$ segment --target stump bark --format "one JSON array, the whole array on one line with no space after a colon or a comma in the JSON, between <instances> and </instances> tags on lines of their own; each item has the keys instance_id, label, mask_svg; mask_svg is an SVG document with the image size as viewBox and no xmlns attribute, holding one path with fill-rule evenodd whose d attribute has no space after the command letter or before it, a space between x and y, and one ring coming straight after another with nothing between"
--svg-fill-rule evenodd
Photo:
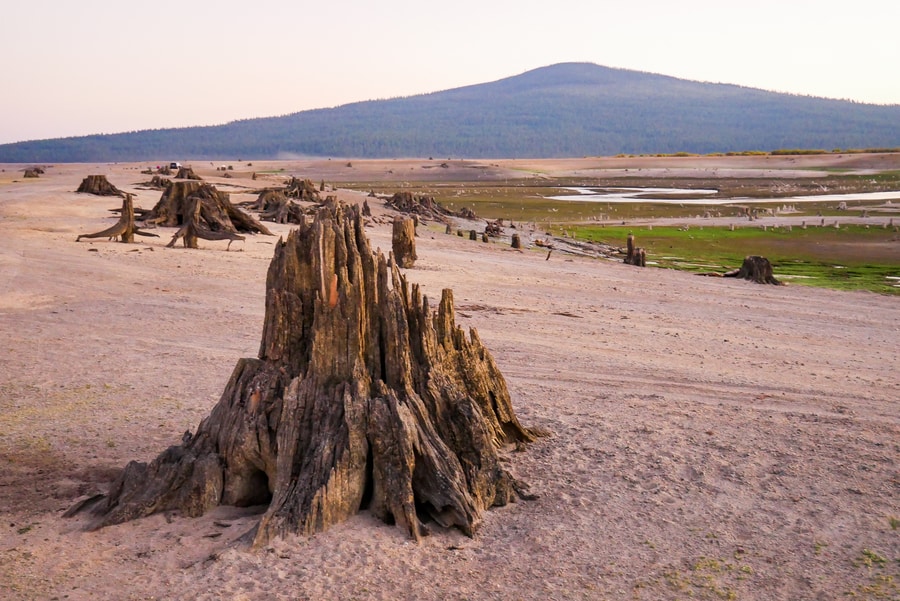
<instances>
[{"instance_id":1,"label":"stump bark","mask_svg":"<svg viewBox=\"0 0 900 601\"><path fill-rule=\"evenodd\" d=\"M646 267L646 253L644 249L639 247L635 247L635 238L633 234L629 233L626 240L627 250L624 263L631 265L642 267Z\"/></svg>"},{"instance_id":2,"label":"stump bark","mask_svg":"<svg viewBox=\"0 0 900 601\"><path fill-rule=\"evenodd\" d=\"M371 251L358 208L327 207L278 244L267 275L266 314L258 358L239 359L220 400L193 434L186 433L181 445L171 447L149 464L131 461L114 483L107 497L92 509L97 516L91 529L174 509L195 517L217 505L269 505L252 536L256 546L288 533L312 534L366 509L385 522L394 523L416 539L427 533L426 521L457 528L470 535L478 528L483 510L524 497L523 486L500 464L500 448L533 440L535 433L521 426L515 415L504 378L473 328L467 337L455 323L452 291L444 290L436 314L415 284L411 288L396 266Z\"/></svg>"},{"instance_id":3,"label":"stump bark","mask_svg":"<svg viewBox=\"0 0 900 601\"><path fill-rule=\"evenodd\" d=\"M415 220L398 216L393 219L392 240L392 251L393 257L400 267L407 269L413 267L417 258L415 246Z\"/></svg>"},{"instance_id":4,"label":"stump bark","mask_svg":"<svg viewBox=\"0 0 900 601\"><path fill-rule=\"evenodd\" d=\"M212 232L251 233L272 234L262 223L233 205L228 194L218 191L214 186L196 181L171 181L158 202L145 218L145 222L168 227L177 227L186 225L189 221L196 218L201 228ZM200 202L200 212L197 216L195 200Z\"/></svg>"},{"instance_id":5,"label":"stump bark","mask_svg":"<svg viewBox=\"0 0 900 601\"><path fill-rule=\"evenodd\" d=\"M76 239L76 243L83 238L91 239L100 238L107 238L111 240L117 238L124 243L133 243L135 235L151 237L158 237L158 235L153 233L145 232L136 226L135 221L135 210L133 206L133 198L131 194L125 194L118 222L109 228L95 233L79 235Z\"/></svg>"},{"instance_id":6,"label":"stump bark","mask_svg":"<svg viewBox=\"0 0 900 601\"><path fill-rule=\"evenodd\" d=\"M321 203L322 200L316 187L311 180L307 179L301 180L293 176L285 185L284 194L288 197L295 198L299 200L317 203Z\"/></svg>"},{"instance_id":7,"label":"stump bark","mask_svg":"<svg viewBox=\"0 0 900 601\"><path fill-rule=\"evenodd\" d=\"M231 228L214 230L210 229L202 220L201 213L203 206L201 198L194 196L192 200L192 206L189 216L182 227L175 233L170 241L166 246L170 248L174 247L178 239L183 239L184 248L199 249L198 239L213 240L229 240L226 250L230 250L230 244L234 241L242 241L246 238L238 234Z\"/></svg>"},{"instance_id":8,"label":"stump bark","mask_svg":"<svg viewBox=\"0 0 900 601\"><path fill-rule=\"evenodd\" d=\"M520 236L518 233L516 233L512 235L511 240L511 247L514 249L521 249L522 247Z\"/></svg>"},{"instance_id":9,"label":"stump bark","mask_svg":"<svg viewBox=\"0 0 900 601\"><path fill-rule=\"evenodd\" d=\"M783 285L782 283L774 277L772 265L767 258L760 256L747 256L743 261L741 268L724 273L724 277L735 277L752 281L759 284Z\"/></svg>"},{"instance_id":10,"label":"stump bark","mask_svg":"<svg viewBox=\"0 0 900 601\"><path fill-rule=\"evenodd\" d=\"M176 179L197 180L203 180L200 176L195 173L191 167L180 167L175 176Z\"/></svg>"},{"instance_id":11,"label":"stump bark","mask_svg":"<svg viewBox=\"0 0 900 601\"><path fill-rule=\"evenodd\" d=\"M109 182L105 175L89 175L84 178L76 192L79 193L88 193L101 196L124 196L124 192L120 190Z\"/></svg>"},{"instance_id":12,"label":"stump bark","mask_svg":"<svg viewBox=\"0 0 900 601\"><path fill-rule=\"evenodd\" d=\"M447 222L447 217L458 216L472 219L476 218L474 212L465 208L455 213L449 210L438 202L432 196L416 195L406 191L396 193L386 201L385 205L400 212L418 216L427 219L431 219L442 222Z\"/></svg>"}]
</instances>

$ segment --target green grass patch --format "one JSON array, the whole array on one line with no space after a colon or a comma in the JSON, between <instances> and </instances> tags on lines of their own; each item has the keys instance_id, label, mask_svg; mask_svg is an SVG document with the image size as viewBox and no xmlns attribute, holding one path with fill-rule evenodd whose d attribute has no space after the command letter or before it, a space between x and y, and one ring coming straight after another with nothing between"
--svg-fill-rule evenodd
<instances>
[{"instance_id":1,"label":"green grass patch","mask_svg":"<svg viewBox=\"0 0 900 601\"><path fill-rule=\"evenodd\" d=\"M770 259L776 277L788 283L846 290L868 290L879 293L900 295L900 276L900 245L894 231L860 226L844 226L839 229L829 227L783 228L740 227L733 231L725 227L624 227L577 226L568 230L580 238L624 247L628 232L636 236L636 245L646 249L648 262L657 266L692 272L722 272L739 267L746 255L761 255Z\"/></svg>"},{"instance_id":2,"label":"green grass patch","mask_svg":"<svg viewBox=\"0 0 900 601\"><path fill-rule=\"evenodd\" d=\"M797 202L788 199L752 204L753 208L779 210L784 205L794 205L795 215L806 220L807 228L762 228L750 222L732 231L726 227L700 227L702 221L693 219L704 215L740 219L742 198L736 198L728 204L661 203L648 199L626 203L568 201L554 200L549 197L572 194L567 188L637 187L719 189L721 194L743 197L772 197L774 186L789 180L620 178L605 181L572 177L541 181L518 179L488 182L368 182L340 183L342 187L388 195L401 190L431 197L453 212L468 207L482 219L502 219L516 223L536 223L539 229L559 235L563 230L580 238L624 247L628 231L633 231L654 265L694 272L722 272L739 267L746 255L763 255L772 262L776 277L788 283L848 290L866 290L900 296L900 269L900 242L891 228L842 225L838 230L831 226L843 217L860 215L872 201L823 201ZM792 185L804 188L793 193L822 193L823 189L845 193L900 189L900 170L863 175L831 175L814 181L790 180ZM628 223L662 218L691 219L690 228L633 226Z\"/></svg>"}]
</instances>

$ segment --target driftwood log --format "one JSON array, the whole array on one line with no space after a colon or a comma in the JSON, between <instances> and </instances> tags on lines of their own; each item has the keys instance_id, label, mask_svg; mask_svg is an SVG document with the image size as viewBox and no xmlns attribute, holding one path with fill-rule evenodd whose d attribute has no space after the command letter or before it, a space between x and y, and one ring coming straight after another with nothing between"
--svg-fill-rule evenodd
<instances>
[{"instance_id":1,"label":"driftwood log","mask_svg":"<svg viewBox=\"0 0 900 601\"><path fill-rule=\"evenodd\" d=\"M523 486L499 461L502 448L532 441L536 433L521 426L514 413L505 380L474 329L467 336L455 323L452 291L444 290L436 314L415 284L411 288L396 267L370 249L358 208L326 207L312 223L305 223L278 244L267 275L266 314L258 359L240 359L218 403L196 429L149 463L129 462L102 502L94 503L92 529L170 510L197 517L217 505L269 506L252 535L255 547L288 533L312 534L364 510L418 538L427 532L427 521L471 534L479 527L482 511L526 496Z\"/></svg>"},{"instance_id":2,"label":"driftwood log","mask_svg":"<svg viewBox=\"0 0 900 601\"><path fill-rule=\"evenodd\" d=\"M734 277L749 280L759 284L783 285L782 283L774 277L772 265L767 258L760 256L746 256L740 268L725 273L722 277Z\"/></svg>"},{"instance_id":3,"label":"driftwood log","mask_svg":"<svg viewBox=\"0 0 900 601\"><path fill-rule=\"evenodd\" d=\"M76 243L83 238L91 239L100 238L106 238L110 240L118 238L122 243L133 243L135 235L150 237L158 237L157 234L146 232L135 226L135 210L133 206L133 198L131 194L125 194L118 222L109 228L96 233L79 235L76 239Z\"/></svg>"},{"instance_id":4,"label":"driftwood log","mask_svg":"<svg viewBox=\"0 0 900 601\"><path fill-rule=\"evenodd\" d=\"M110 183L105 175L88 175L82 181L79 187L76 191L78 193L87 193L102 196L124 196L125 193Z\"/></svg>"},{"instance_id":5,"label":"driftwood log","mask_svg":"<svg viewBox=\"0 0 900 601\"><path fill-rule=\"evenodd\" d=\"M392 230L392 251L394 259L401 268L412 268L417 258L415 246L415 221L410 218L396 216L393 221Z\"/></svg>"}]
</instances>

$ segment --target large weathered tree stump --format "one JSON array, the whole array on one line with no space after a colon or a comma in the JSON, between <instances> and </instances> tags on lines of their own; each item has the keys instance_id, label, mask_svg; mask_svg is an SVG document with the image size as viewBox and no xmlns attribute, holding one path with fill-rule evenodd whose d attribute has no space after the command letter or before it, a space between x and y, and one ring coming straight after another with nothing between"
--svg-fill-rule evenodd
<instances>
[{"instance_id":1,"label":"large weathered tree stump","mask_svg":"<svg viewBox=\"0 0 900 601\"><path fill-rule=\"evenodd\" d=\"M724 273L722 277L735 277L752 281L759 284L783 285L782 283L774 277L772 265L767 258L760 256L746 256L743 262L741 268Z\"/></svg>"},{"instance_id":2,"label":"large weathered tree stump","mask_svg":"<svg viewBox=\"0 0 900 601\"><path fill-rule=\"evenodd\" d=\"M521 249L522 247L521 239L519 233L514 233L516 234L512 234L511 241L511 247L514 249Z\"/></svg>"},{"instance_id":3,"label":"large weathered tree stump","mask_svg":"<svg viewBox=\"0 0 900 601\"><path fill-rule=\"evenodd\" d=\"M124 196L124 192L120 190L109 182L105 175L89 175L84 178L76 192L79 193L87 193L102 196Z\"/></svg>"},{"instance_id":4,"label":"large weathered tree stump","mask_svg":"<svg viewBox=\"0 0 900 601\"><path fill-rule=\"evenodd\" d=\"M170 248L174 247L178 239L182 239L185 248L198 249L198 239L213 240L229 240L226 250L230 250L230 246L233 241L242 241L246 239L231 229L225 229L213 230L206 226L201 217L201 210L203 206L201 198L194 196L192 200L193 204L190 217L185 222L183 226L175 233L170 241L166 246Z\"/></svg>"},{"instance_id":5,"label":"large weathered tree stump","mask_svg":"<svg viewBox=\"0 0 900 601\"><path fill-rule=\"evenodd\" d=\"M415 284L411 288L396 266L370 250L359 209L329 206L278 244L267 275L266 315L258 358L239 360L219 402L192 435L186 432L181 445L171 447L149 464L130 462L112 486L107 498L92 509L97 516L91 529L173 509L195 517L217 505L269 505L253 535L256 546L284 533L314 534L366 508L384 522L396 524L416 539L426 533L426 521L474 533L486 508L506 504L522 494L522 485L500 464L499 449L532 441L535 433L522 427L516 419L504 378L473 328L468 337L455 323L452 292L444 289L436 314Z\"/></svg>"},{"instance_id":6,"label":"large weathered tree stump","mask_svg":"<svg viewBox=\"0 0 900 601\"><path fill-rule=\"evenodd\" d=\"M195 173L191 167L180 167L177 172L175 176L176 179L197 180L203 180L200 176Z\"/></svg>"},{"instance_id":7,"label":"large weathered tree stump","mask_svg":"<svg viewBox=\"0 0 900 601\"><path fill-rule=\"evenodd\" d=\"M111 240L117 238L124 243L133 243L135 235L151 237L158 237L158 235L153 233L146 232L135 226L135 211L133 205L133 198L131 194L125 194L118 222L109 228L96 233L79 235L76 239L76 243L83 238L91 239L100 238L107 238Z\"/></svg>"},{"instance_id":8,"label":"large weathered tree stump","mask_svg":"<svg viewBox=\"0 0 900 601\"><path fill-rule=\"evenodd\" d=\"M458 212L454 213L439 203L432 196L416 195L406 191L396 193L385 202L386 206L401 212L418 216L427 219L431 219L442 222L446 222L448 217L457 216L472 219L476 218L474 212L465 208Z\"/></svg>"},{"instance_id":9,"label":"large weathered tree stump","mask_svg":"<svg viewBox=\"0 0 900 601\"><path fill-rule=\"evenodd\" d=\"M417 258L415 246L415 222L413 219L396 216L393 221L392 238L392 251L394 259L401 268L412 268Z\"/></svg>"},{"instance_id":10,"label":"large weathered tree stump","mask_svg":"<svg viewBox=\"0 0 900 601\"><path fill-rule=\"evenodd\" d=\"M321 203L322 201L318 191L314 183L308 179L301 180L293 176L285 185L284 194L289 197L295 198L299 200L317 203Z\"/></svg>"},{"instance_id":11,"label":"large weathered tree stump","mask_svg":"<svg viewBox=\"0 0 900 601\"><path fill-rule=\"evenodd\" d=\"M272 234L263 224L249 214L242 211L231 203L228 193L219 192L215 187L205 183L194 181L172 181L168 186L155 206L144 219L145 222L168 227L176 227L183 226L193 219L197 220L200 228L211 232L252 233ZM196 201L200 202L200 213L196 213Z\"/></svg>"}]
</instances>

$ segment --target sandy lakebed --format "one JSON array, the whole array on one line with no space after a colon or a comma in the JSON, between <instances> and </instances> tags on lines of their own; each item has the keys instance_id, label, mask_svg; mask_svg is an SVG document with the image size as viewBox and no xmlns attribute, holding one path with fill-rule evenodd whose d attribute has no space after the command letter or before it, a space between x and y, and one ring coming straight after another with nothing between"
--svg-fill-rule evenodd
<instances>
[{"instance_id":1,"label":"sandy lakebed","mask_svg":"<svg viewBox=\"0 0 900 601\"><path fill-rule=\"evenodd\" d=\"M21 166L3 165L0 188L0 599L13 600L180 599L202 600L341 599L899 599L900 585L900 305L897 297L792 286L775 287L596 260L490 244L444 235L442 225L420 226L417 263L406 275L434 299L445 286L454 289L458 322L476 328L507 379L520 421L552 432L520 452L505 454L508 468L540 497L488 511L475 537L440 529L419 544L364 513L319 535L280 540L256 552L235 543L254 524L260 509L220 508L199 519L165 514L85 533L85 517L62 518L75 499L104 487L130 459L148 461L195 427L216 403L238 358L257 355L264 312L265 275L277 238L255 235L225 251L226 242L203 242L199 250L164 247L174 230L130 244L74 238L106 227L120 199L73 193L84 176L98 172L150 209L161 193L140 188L142 165L55 165L37 180L22 179ZM208 178L237 201L252 198L238 185L262 186L248 178L220 179L208 168ZM390 225L368 227L373 246L390 247ZM346 202L361 202L365 195L342 190ZM314 181L335 176L309 166ZM279 236L290 226L272 225Z\"/></svg>"}]
</instances>

